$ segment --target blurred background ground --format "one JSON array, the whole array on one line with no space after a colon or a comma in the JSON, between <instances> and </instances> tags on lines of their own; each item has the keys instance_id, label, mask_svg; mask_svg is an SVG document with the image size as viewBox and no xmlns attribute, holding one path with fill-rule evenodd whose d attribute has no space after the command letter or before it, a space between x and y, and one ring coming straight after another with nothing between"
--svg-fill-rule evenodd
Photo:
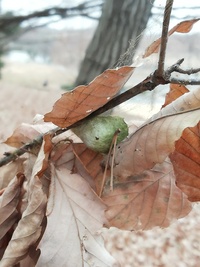
<instances>
[{"instance_id":1,"label":"blurred background ground","mask_svg":"<svg viewBox=\"0 0 200 267\"><path fill-rule=\"evenodd\" d=\"M5 66L2 71L2 78L0 82L0 142L6 139L21 122L31 122L34 116L38 113L43 114L51 110L53 104L60 96L64 92L61 88L65 85L72 85L78 72L80 62L84 55L86 47L92 36L94 29L89 29L82 31L52 31L47 32L43 29L38 29L30 33L28 33L12 44L12 51L4 57ZM193 210L187 217L176 222L166 229L162 229L158 228L143 232L141 231L134 233L119 231L115 229L105 230L104 233L107 246L114 257L120 261L123 267L137 267L141 266L146 267L198 267L200 264L200 209L198 203ZM197 67L199 63L198 57L199 53L199 35L195 34L188 37L186 36L177 35L171 39L169 52L170 56L167 64L171 64L181 57L185 57L187 66ZM138 69L135 75L127 84L132 85L138 82L153 70L157 61L152 59L147 62L147 68ZM1 145L0 152L1 154L9 149ZM44 36L43 41L34 43L33 39L42 40L38 37ZM148 41L152 38L147 37ZM49 38L52 34L53 38ZM32 47L29 43L33 43Z\"/></svg>"}]
</instances>

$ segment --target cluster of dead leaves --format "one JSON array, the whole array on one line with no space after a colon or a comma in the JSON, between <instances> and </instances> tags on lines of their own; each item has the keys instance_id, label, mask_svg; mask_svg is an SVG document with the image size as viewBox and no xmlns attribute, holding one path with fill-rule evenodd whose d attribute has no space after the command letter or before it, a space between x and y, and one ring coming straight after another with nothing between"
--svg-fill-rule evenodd
<instances>
[{"instance_id":1,"label":"cluster of dead leaves","mask_svg":"<svg viewBox=\"0 0 200 267\"><path fill-rule=\"evenodd\" d=\"M110 170L107 171L103 192L100 197L105 161L105 156L89 149L82 143L76 142L76 138L72 133L59 137L54 137L47 133L44 137L42 146L31 151L15 161L1 168L0 191L0 267L13 266L19 262L21 266L110 266L118 266L110 254L106 251L100 231L102 227L108 227L113 226L127 230L150 229L155 226L166 227L174 220L185 216L191 211L191 202L200 200L200 144L199 140L200 130L199 120L200 114L200 105L199 88L190 92L186 87L171 84L169 93L161 110L137 129L123 142L116 147L113 170L114 175L113 190L110 192ZM134 71L132 67L123 67L116 70L107 70L87 86L79 86L73 91L65 94L55 104L53 110L44 117L45 123L30 125L22 125L5 143L17 147L55 126L66 127L85 117L112 99L122 87ZM186 22L177 28L183 32ZM154 45L147 51L155 52ZM196 23L189 21L188 27Z\"/></svg>"}]
</instances>

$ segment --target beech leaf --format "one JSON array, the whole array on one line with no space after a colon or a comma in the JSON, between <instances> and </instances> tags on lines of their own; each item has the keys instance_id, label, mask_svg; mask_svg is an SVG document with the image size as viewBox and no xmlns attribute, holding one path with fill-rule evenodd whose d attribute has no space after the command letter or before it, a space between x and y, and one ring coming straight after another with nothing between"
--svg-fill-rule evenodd
<instances>
[{"instance_id":1,"label":"beech leaf","mask_svg":"<svg viewBox=\"0 0 200 267\"><path fill-rule=\"evenodd\" d=\"M19 126L19 127L15 129L12 135L8 138L7 139L4 143L10 146L12 146L18 148L25 144L26 143L30 142L33 139L39 134L31 125L24 123L23 124Z\"/></svg>"},{"instance_id":2,"label":"beech leaf","mask_svg":"<svg viewBox=\"0 0 200 267\"><path fill-rule=\"evenodd\" d=\"M27 191L25 195L27 204L23 210L22 216L17 225L14 231L11 239L5 251L2 259L0 263L0 267L12 266L22 260L25 262L32 262L37 261L29 256L29 252L35 249L36 242L37 242L41 235L43 228L42 222L45 215L46 209L47 198L46 194L48 191L48 183L43 179L43 175L45 171L48 167L48 158L52 147L51 140L51 136L47 134L45 136L41 147L36 160L33 161L28 158L26 162L27 165L31 165L30 170L26 171L28 186L26 186ZM37 257L38 251L34 251L33 258ZM22 200L25 202L25 199Z\"/></svg>"},{"instance_id":3,"label":"beech leaf","mask_svg":"<svg viewBox=\"0 0 200 267\"><path fill-rule=\"evenodd\" d=\"M0 180L0 190L7 187L7 186L11 180L15 177L17 173L22 172L23 172L23 164L24 160L22 159L18 159L6 165L1 167Z\"/></svg>"},{"instance_id":4,"label":"beech leaf","mask_svg":"<svg viewBox=\"0 0 200 267\"><path fill-rule=\"evenodd\" d=\"M33 183L35 182L34 179L36 176L40 178L43 176L44 171L48 168L49 164L48 159L49 161L49 155L52 149L51 135L47 134L43 136L43 142L39 152L35 163L33 167L32 172Z\"/></svg>"},{"instance_id":5,"label":"beech leaf","mask_svg":"<svg viewBox=\"0 0 200 267\"><path fill-rule=\"evenodd\" d=\"M9 137L7 139L4 143L10 146L12 146L18 148L34 139L40 134L44 134L53 129L54 127L55 129L55 125L51 123L44 123L44 121L43 120L33 124L22 123L19 127L18 127L14 130L13 134ZM43 116L38 114L36 115L41 116L42 116L43 119Z\"/></svg>"},{"instance_id":6,"label":"beech leaf","mask_svg":"<svg viewBox=\"0 0 200 267\"><path fill-rule=\"evenodd\" d=\"M104 193L102 198L104 202L108 206L106 214L110 224L112 226L118 227L119 229L132 230L146 230L156 226L165 227L169 226L171 222L187 215L191 210L191 203L187 200L187 196L175 185L175 179L171 162L168 160L160 164L156 164L152 170L145 170L139 174L130 176L125 181L114 181L114 189L111 193L108 186L104 189Z\"/></svg>"},{"instance_id":7,"label":"beech leaf","mask_svg":"<svg viewBox=\"0 0 200 267\"><path fill-rule=\"evenodd\" d=\"M162 108L173 102L175 100L184 94L189 92L189 91L184 85L174 84L170 84L170 90L166 95L165 102L162 107Z\"/></svg>"},{"instance_id":8,"label":"beech leaf","mask_svg":"<svg viewBox=\"0 0 200 267\"><path fill-rule=\"evenodd\" d=\"M76 163L77 171L80 175L86 179L98 195L99 195L101 188L103 176L103 169L101 165L102 165L104 159L103 155L87 148L85 144L73 144L73 150L76 157ZM92 177L92 181L88 178L87 174L89 174L89 177Z\"/></svg>"},{"instance_id":9,"label":"beech leaf","mask_svg":"<svg viewBox=\"0 0 200 267\"><path fill-rule=\"evenodd\" d=\"M102 199L108 207L106 212L110 225L127 230L150 229L155 226L166 227L175 220L185 216L191 211L191 205L186 195L176 186L172 163L168 160L165 160L165 162L154 166L152 170L146 170L136 175L129 176L126 180L120 181L118 179L114 179L114 189L112 193L110 190L110 173L107 171L107 179L105 183ZM73 148L76 156L84 168L94 179L96 187L96 192L99 193L102 182L103 173L101 163L103 159L102 155L90 150L83 144L73 144Z\"/></svg>"},{"instance_id":10,"label":"beech leaf","mask_svg":"<svg viewBox=\"0 0 200 267\"><path fill-rule=\"evenodd\" d=\"M87 182L78 174L72 174L66 167L64 163L57 169L52 165L51 189L50 200L49 200L52 210L48 208L49 213L47 215L47 226L44 234L40 242L39 247L41 250L41 254L36 267L55 266L67 266L71 267L75 266L79 267L86 266L116 266L114 260L105 249L102 243L101 237L97 232L107 222L104 215L105 206L91 189Z\"/></svg>"},{"instance_id":11,"label":"beech leaf","mask_svg":"<svg viewBox=\"0 0 200 267\"><path fill-rule=\"evenodd\" d=\"M182 134L181 138L176 142L175 146L175 150L170 156L174 169L176 177L176 181L177 185L188 197L189 201L200 201L200 143L200 122L196 127L190 127L185 129Z\"/></svg>"},{"instance_id":12,"label":"beech leaf","mask_svg":"<svg viewBox=\"0 0 200 267\"><path fill-rule=\"evenodd\" d=\"M192 28L194 24L200 20L199 18L197 19L195 19L183 21L179 23L175 26L168 32L168 36L172 35L175 32L184 33L188 33ZM159 38L151 44L145 51L143 58L145 58L149 56L154 53L158 53L160 47L161 39L162 38Z\"/></svg>"},{"instance_id":13,"label":"beech leaf","mask_svg":"<svg viewBox=\"0 0 200 267\"><path fill-rule=\"evenodd\" d=\"M9 184L5 189L3 193L0 197L0 239L4 236L14 223L17 219L17 214L18 214L17 210L17 206L19 202L19 197L21 189L21 186L24 180L24 176L22 173L18 173L18 175L14 177L15 178L11 180Z\"/></svg>"},{"instance_id":14,"label":"beech leaf","mask_svg":"<svg viewBox=\"0 0 200 267\"><path fill-rule=\"evenodd\" d=\"M127 179L128 176L140 173L145 170L150 169L157 163L162 163L168 155L174 151L175 147L175 143L181 136L184 128L196 126L199 121L200 115L200 104L199 89L197 89L180 97L175 101L168 105L146 122L144 126L134 133L130 138L118 145L116 152L114 172L119 179Z\"/></svg>"},{"instance_id":15,"label":"beech leaf","mask_svg":"<svg viewBox=\"0 0 200 267\"><path fill-rule=\"evenodd\" d=\"M83 85L76 87L73 91L69 92L63 94L61 98L55 103L52 111L44 115L44 122L51 122L60 127L64 128L86 117L94 111L105 104L112 99L123 86L129 78L133 72L133 67L124 66L118 69L109 69L105 71L91 82L87 86Z\"/></svg>"},{"instance_id":16,"label":"beech leaf","mask_svg":"<svg viewBox=\"0 0 200 267\"><path fill-rule=\"evenodd\" d=\"M21 259L25 257L28 252L30 246L34 244L40 236L41 232L41 224L44 217L45 210L46 204L47 199L43 192L42 187L41 181L37 178L35 178L35 182L31 193L28 205L25 211L23 212L22 217L17 226L7 247L2 258L0 263L0 267L9 267L14 265L20 261Z\"/></svg>"}]
</instances>

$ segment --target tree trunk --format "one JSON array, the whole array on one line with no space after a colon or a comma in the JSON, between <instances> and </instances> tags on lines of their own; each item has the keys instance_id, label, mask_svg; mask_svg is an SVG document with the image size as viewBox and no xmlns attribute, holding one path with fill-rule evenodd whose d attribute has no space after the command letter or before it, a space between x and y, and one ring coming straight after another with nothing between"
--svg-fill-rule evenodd
<instances>
[{"instance_id":1,"label":"tree trunk","mask_svg":"<svg viewBox=\"0 0 200 267\"><path fill-rule=\"evenodd\" d=\"M146 0L105 0L102 11L102 15L99 21L99 23L92 39L86 51L85 57L81 64L79 74L75 82L75 85L86 84L93 80L98 75L108 68L112 68L116 64L120 57L122 55L126 52L129 46L130 40L137 40L137 38L145 28L151 13L151 9L154 1ZM123 65L130 65L132 62L133 52L131 56L123 59Z\"/></svg>"}]
</instances>

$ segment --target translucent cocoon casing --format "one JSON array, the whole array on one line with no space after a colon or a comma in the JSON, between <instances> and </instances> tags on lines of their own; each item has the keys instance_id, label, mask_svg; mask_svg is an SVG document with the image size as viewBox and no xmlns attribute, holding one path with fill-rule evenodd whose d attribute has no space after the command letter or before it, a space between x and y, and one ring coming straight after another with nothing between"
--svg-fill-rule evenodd
<instances>
[{"instance_id":1,"label":"translucent cocoon casing","mask_svg":"<svg viewBox=\"0 0 200 267\"><path fill-rule=\"evenodd\" d=\"M128 135L128 127L123 118L116 116L98 116L85 122L81 125L77 127L72 129L75 134L85 143L87 147L95 151L103 153L107 153L108 152L114 135L119 128L120 132L117 138L117 143L118 143L125 139Z\"/></svg>"}]
</instances>

